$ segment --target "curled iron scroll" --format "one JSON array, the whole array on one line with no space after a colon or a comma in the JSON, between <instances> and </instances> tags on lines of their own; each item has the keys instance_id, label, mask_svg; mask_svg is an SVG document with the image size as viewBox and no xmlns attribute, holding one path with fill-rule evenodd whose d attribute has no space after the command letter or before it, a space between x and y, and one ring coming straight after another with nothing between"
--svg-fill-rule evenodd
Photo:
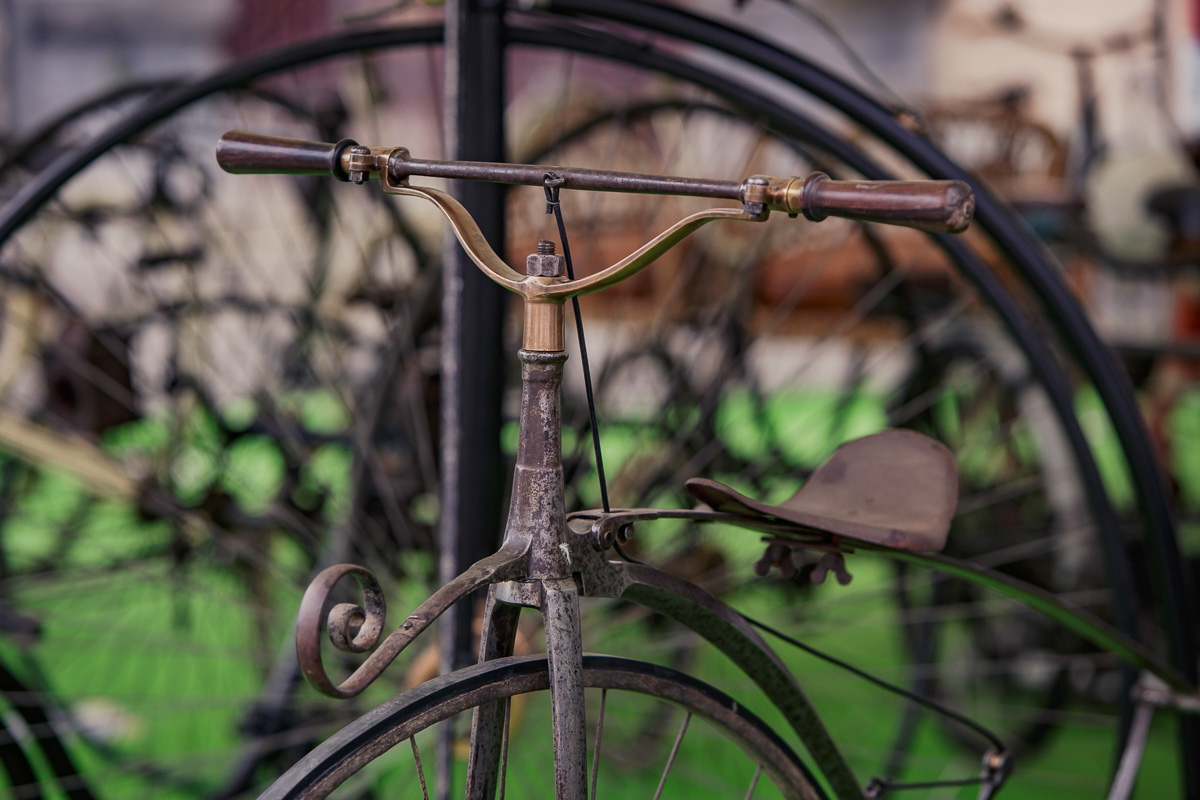
<instances>
[{"instance_id":1,"label":"curled iron scroll","mask_svg":"<svg viewBox=\"0 0 1200 800\"><path fill-rule=\"evenodd\" d=\"M329 636L335 647L345 652L361 653L369 650L376 645L382 632L386 614L386 601L378 581L370 571L362 567L349 564L338 564L325 569L315 578L305 591L299 610L296 633L297 653L302 672L313 687L324 694L336 697L350 697L362 690L346 691L343 686L335 687L325 671L321 655L321 630L323 620L327 624ZM340 603L332 606L326 619L322 620L324 609L336 585L345 577L354 577L363 595L362 605Z\"/></svg>"},{"instance_id":2,"label":"curled iron scroll","mask_svg":"<svg viewBox=\"0 0 1200 800\"><path fill-rule=\"evenodd\" d=\"M369 570L357 565L340 564L329 567L320 572L306 590L301 602L296 631L297 658L303 674L313 688L329 697L348 698L358 695L379 676L404 648L455 602L484 584L507 579L524 565L526 554L524 547L506 546L496 553L478 562L434 593L411 614L380 644L387 605L378 582ZM321 631L323 622L327 623L330 640L336 648L345 652L360 653L376 648L353 673L336 686L325 670L321 653ZM326 618L324 611L337 584L346 577L354 577L363 595L362 604L340 603L333 605Z\"/></svg>"}]
</instances>

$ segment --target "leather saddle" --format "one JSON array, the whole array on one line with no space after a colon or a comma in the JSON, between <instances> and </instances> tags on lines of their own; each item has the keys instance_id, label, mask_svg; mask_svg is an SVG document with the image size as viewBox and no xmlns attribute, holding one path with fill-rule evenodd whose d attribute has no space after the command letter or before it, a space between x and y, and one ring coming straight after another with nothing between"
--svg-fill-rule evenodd
<instances>
[{"instance_id":1,"label":"leather saddle","mask_svg":"<svg viewBox=\"0 0 1200 800\"><path fill-rule=\"evenodd\" d=\"M685 485L690 494L713 510L753 518L776 525L795 525L798 532L821 532L861 542L915 552L933 552L943 549L958 498L958 474L952 454L944 445L929 436L908 430L888 430L840 445L791 498L777 505L756 501L719 482L703 478L691 478Z\"/></svg>"}]
</instances>

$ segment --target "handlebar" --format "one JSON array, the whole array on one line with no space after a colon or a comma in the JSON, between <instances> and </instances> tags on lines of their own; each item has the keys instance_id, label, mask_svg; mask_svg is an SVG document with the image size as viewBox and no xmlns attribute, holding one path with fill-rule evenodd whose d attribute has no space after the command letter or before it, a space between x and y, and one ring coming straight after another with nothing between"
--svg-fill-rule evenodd
<instances>
[{"instance_id":1,"label":"handlebar","mask_svg":"<svg viewBox=\"0 0 1200 800\"><path fill-rule=\"evenodd\" d=\"M330 144L256 133L242 130L232 130L222 135L217 144L216 155L218 164L225 171L232 174L276 174L331 175L343 181L349 180L342 166L342 156L347 148L357 144L354 140L344 139L334 144Z\"/></svg>"},{"instance_id":2,"label":"handlebar","mask_svg":"<svg viewBox=\"0 0 1200 800\"><path fill-rule=\"evenodd\" d=\"M830 216L911 227L933 232L958 233L966 229L974 212L974 198L968 185L961 181L876 181L834 180L819 171L803 178L756 175L740 181L709 180L626 172L533 165L415 159L403 148L365 147L350 139L328 144L235 130L225 133L217 144L217 163L232 174L322 174L357 183L380 177L389 185L405 185L410 177L430 177L542 186L548 173L555 175L559 187L584 190L718 198L741 202L752 214L780 211L818 221Z\"/></svg>"}]
</instances>

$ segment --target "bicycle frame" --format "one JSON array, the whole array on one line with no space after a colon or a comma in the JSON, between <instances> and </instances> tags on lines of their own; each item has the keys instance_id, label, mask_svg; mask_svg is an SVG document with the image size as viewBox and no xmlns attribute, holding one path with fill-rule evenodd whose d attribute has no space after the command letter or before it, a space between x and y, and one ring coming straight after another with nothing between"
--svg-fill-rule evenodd
<instances>
[{"instance_id":1,"label":"bicycle frame","mask_svg":"<svg viewBox=\"0 0 1200 800\"><path fill-rule=\"evenodd\" d=\"M749 624L720 600L698 587L650 567L609 561L592 546L588 531L570 531L566 521L561 453L561 383L565 361L562 304L566 298L603 289L634 275L702 225L717 220L763 221L771 208L814 216L841 212L843 203L835 195L818 202L818 193L840 186L822 175L815 179L751 179L751 196L738 184L717 187L723 197L745 197L745 208L704 211L685 218L621 261L584 279L563 282L554 276L523 276L507 266L485 241L474 221L456 200L441 191L407 185L407 176L416 172L406 151L359 147L350 141L325 152L310 150L307 156L316 169L328 164L356 183L378 175L386 192L424 198L442 210L466 252L488 277L525 298L520 427L512 499L502 548L433 594L344 682L334 688L320 662L320 626L328 595L339 579L352 574L364 589L366 610L338 605L329 616L330 637L343 648L362 653L376 644L383 622L383 597L366 570L343 565L324 571L305 594L297 627L298 652L303 673L322 692L344 697L359 693L421 632L452 604L489 583L479 654L480 661L512 655L520 607L538 608L544 617L552 703L556 797L586 798L586 740L584 735L580 597L621 597L673 618L704 637L741 667L783 713L807 746L839 799L863 798L862 789L792 674ZM489 779L498 763L504 710L494 708L475 714L468 776L469 796L490 797ZM497 165L470 165L453 171L457 176L531 183L550 169ZM972 209L958 198L938 205L935 224L951 229L964 228ZM630 175L574 170L559 179L566 181L616 180L629 185ZM643 190L664 191L663 181L652 182ZM876 214L881 206L860 211ZM706 183L700 193L714 193ZM250 138L236 133L236 142Z\"/></svg>"},{"instance_id":2,"label":"bicycle frame","mask_svg":"<svg viewBox=\"0 0 1200 800\"><path fill-rule=\"evenodd\" d=\"M730 607L702 588L650 566L612 561L593 546L589 521L578 529L566 523L561 452L561 384L566 352L520 350L522 369L522 393L518 447L511 504L503 544L497 553L479 562L424 602L344 683L333 687L320 661L320 629L328 596L339 579L352 574L364 588L366 613L336 606L330 616L330 636L360 653L374 645L383 622L383 598L365 570L344 565L329 568L311 585L302 602L297 630L298 653L304 674L318 690L346 698L363 690L413 640L446 609L484 585L489 585L479 652L480 662L512 655L520 608L537 608L544 618L552 704L556 798L586 798L586 740L584 731L580 597L622 598L668 616L695 631L735 662L776 705L809 748L839 798L863 798L862 789L793 675L748 623ZM469 797L490 797L495 787L488 783L500 758L503 707L477 712L474 722L467 783ZM349 625L360 626L357 636L349 636Z\"/></svg>"}]
</instances>

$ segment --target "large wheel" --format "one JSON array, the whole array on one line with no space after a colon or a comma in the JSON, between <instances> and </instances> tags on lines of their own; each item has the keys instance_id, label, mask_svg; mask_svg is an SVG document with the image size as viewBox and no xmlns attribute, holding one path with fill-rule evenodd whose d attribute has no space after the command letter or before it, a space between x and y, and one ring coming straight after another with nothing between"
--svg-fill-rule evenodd
<instances>
[{"instance_id":1,"label":"large wheel","mask_svg":"<svg viewBox=\"0 0 1200 800\"><path fill-rule=\"evenodd\" d=\"M47 164L36 159L35 152L44 152L47 145L60 153L84 144L153 94L163 92L177 83L164 79L123 85L70 106L14 141L5 143L0 159L0 198L6 199Z\"/></svg>"},{"instance_id":2,"label":"large wheel","mask_svg":"<svg viewBox=\"0 0 1200 800\"><path fill-rule=\"evenodd\" d=\"M783 740L746 708L721 691L684 674L647 663L605 656L585 656L583 676L588 698L590 795L599 796L695 797L699 791L706 796L818 798L826 796L806 766ZM544 657L530 656L490 661L438 678L386 702L337 733L292 768L261 796L266 800L327 797L345 783L348 797L366 784L384 791L432 795L434 786L451 785L450 797L463 791L466 763L461 752L453 775L434 775L429 757L420 760L421 744L428 749L433 740L421 735L442 722L467 732L473 708L503 702L505 725L501 771L494 784L527 797L554 797L549 730L548 668ZM609 747L639 729L642 717L666 712L675 720L672 734L653 746L652 780L608 759ZM362 771L375 771L365 782Z\"/></svg>"},{"instance_id":3,"label":"large wheel","mask_svg":"<svg viewBox=\"0 0 1200 800\"><path fill-rule=\"evenodd\" d=\"M82 779L104 797L133 786L195 797L248 788L357 709L331 711L297 686L286 643L289 618L312 566L333 559L367 561L379 575L425 576L436 513L437 275L444 230L424 209L316 178L224 176L212 164L212 143L225 128L248 127L302 138L406 145L418 156L440 156L440 25L351 33L280 50L154 100L21 190L0 220L5 309L25 296L38 315L5 314L29 342L21 368L0 384L6 419L51 448L32 449L9 435L3 602L25 618L42 618L41 636L5 639L4 663L24 664L23 686L68 723L53 730L79 747ZM971 537L971 555L1003 568L1015 542L1038 541L1013 568L1083 550L1078 582L1047 587L1084 598L1094 610L1135 628L1127 562L1098 555L1121 549L1121 519L1075 415L1076 390L1044 334L1049 320L1025 302L1028 253L1009 264L987 260L967 243L832 221L817 226L779 218L762 228L710 228L636 282L586 301L615 504L682 503L683 479L704 473L771 500L785 498L838 442L889 424L921 426L967 456L966 509L992 508L957 520L952 543ZM545 11L511 13L506 31L512 91L507 110L512 158L736 179L760 171L887 177L882 166L846 140L849 128L813 113L811 96L777 85L756 57L640 31L654 22L581 22ZM979 649L945 647L928 663L906 633L934 616L967 618L981 603L941 604L930 576L910 576L903 590L931 611L898 613L893 574L864 562L849 590L798 580L749 583L749 567L761 547L740 532L639 531L641 553L699 576L716 575L750 611L761 605L846 658L880 663L889 676L1005 673L1021 659L978 660ZM687 202L565 194L563 207L581 271L601 267L691 208ZM1053 652L1081 676L1071 702L1088 713L1065 715L1107 760L1121 728L1108 676L1120 675L1095 652ZM903 761L915 777L959 755L936 741L908 740L901 760L890 753L906 712L897 702L879 722L851 756L866 778ZM550 229L539 190L519 191L510 198L510 258L519 262ZM585 436L566 436L571 507L598 504ZM1012 359L1043 402L1036 410L971 375L994 374L995 353ZM99 464L133 479L105 483L105 468L81 474L77 433L99 440ZM630 647L624 615L602 614L618 624L596 626L593 648ZM997 421L986 437L963 438L948 406ZM860 687L824 680L815 701L863 703ZM976 469L979 451L1021 455L1016 469ZM394 606L414 605L421 589L410 580L390 592ZM998 694L985 678L983 695L961 710L993 712ZM941 357L984 334L993 342L973 356ZM986 605L986 622L1003 627L1014 611ZM226 766L246 750L256 754L231 781ZM674 657L691 646L654 629ZM696 668L734 682L720 664L697 661ZM854 134L879 154L870 125ZM97 637L116 618L126 636ZM981 226L996 228L996 208L984 208Z\"/></svg>"}]
</instances>

